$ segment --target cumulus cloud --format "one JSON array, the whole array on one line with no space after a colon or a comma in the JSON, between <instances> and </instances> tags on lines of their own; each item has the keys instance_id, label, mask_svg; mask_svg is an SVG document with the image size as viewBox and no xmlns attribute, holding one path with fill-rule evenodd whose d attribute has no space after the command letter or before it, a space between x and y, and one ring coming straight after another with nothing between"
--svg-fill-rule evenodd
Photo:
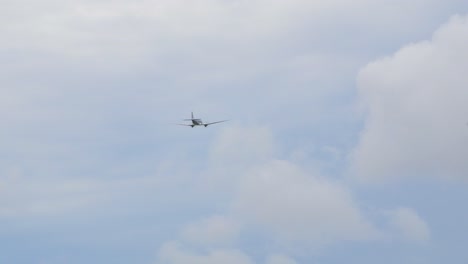
<instances>
[{"instance_id":1,"label":"cumulus cloud","mask_svg":"<svg viewBox=\"0 0 468 264\"><path fill-rule=\"evenodd\" d=\"M162 246L158 253L158 259L156 264L183 264L187 263L202 264L216 264L220 263L233 264L254 264L250 257L240 251L236 250L217 250L211 251L207 253L200 253L194 252L182 247L181 243L175 242L168 242Z\"/></svg>"},{"instance_id":2,"label":"cumulus cloud","mask_svg":"<svg viewBox=\"0 0 468 264\"><path fill-rule=\"evenodd\" d=\"M371 239L377 232L366 218L349 191L339 183L328 180L317 175L307 173L297 166L287 161L273 160L266 164L249 171L243 180L233 204L234 211L245 223L270 232L281 241L297 242L297 241L320 245L343 240L352 240Z\"/></svg>"},{"instance_id":3,"label":"cumulus cloud","mask_svg":"<svg viewBox=\"0 0 468 264\"><path fill-rule=\"evenodd\" d=\"M273 255L272 257L271 255L267 261L267 264L297 264L297 262L293 259L289 257L282 255Z\"/></svg>"},{"instance_id":4,"label":"cumulus cloud","mask_svg":"<svg viewBox=\"0 0 468 264\"><path fill-rule=\"evenodd\" d=\"M216 215L202 219L197 222L187 225L182 231L181 236L183 240L199 245L208 247L213 246L220 246L233 243L236 239L239 233L240 228L239 224L225 216L219 215Z\"/></svg>"},{"instance_id":5,"label":"cumulus cloud","mask_svg":"<svg viewBox=\"0 0 468 264\"><path fill-rule=\"evenodd\" d=\"M420 177L433 176L456 179L465 179L468 174L468 164L465 159L468 155L468 106L464 98L468 98L468 76L464 71L468 66L468 18L464 16L456 16L435 32L431 40L407 45L391 56L371 63L361 70L358 79L359 95L366 108L367 113L364 130L351 158L354 172L361 180L374 180L407 177Z\"/></svg>"},{"instance_id":6,"label":"cumulus cloud","mask_svg":"<svg viewBox=\"0 0 468 264\"><path fill-rule=\"evenodd\" d=\"M184 263L205 264L217 263L248 264L262 263L269 264L298 264L293 258L279 254L274 254L269 256L263 261L255 261L242 251L234 249L219 249L206 251L202 252L194 250L179 242L173 241L165 243L158 252L156 264L180 264Z\"/></svg>"},{"instance_id":7,"label":"cumulus cloud","mask_svg":"<svg viewBox=\"0 0 468 264\"><path fill-rule=\"evenodd\" d=\"M233 249L222 249L212 250L205 252L200 252L192 250L180 242L172 241L164 244L158 252L156 264L183 264L187 263L202 264L216 264L220 263L235 264L253 264L257 263L274 264L295 264L298 263L286 255L275 254L268 256L265 261L258 262L254 260L242 251Z\"/></svg>"},{"instance_id":8,"label":"cumulus cloud","mask_svg":"<svg viewBox=\"0 0 468 264\"><path fill-rule=\"evenodd\" d=\"M210 185L209 191L203 193L209 197L207 201L216 205L217 213L190 222L181 228L178 240L195 248L218 249L228 246L243 247L239 243L252 232L260 234L259 242L267 239L287 248L293 248L299 245L308 245L299 247L317 250L322 247L345 241L363 241L375 239L380 232L374 226L349 189L343 183L323 177L317 172L308 170L290 161L277 159L273 153L277 153L276 140L271 130L264 127L245 127L235 126L224 129L213 142L209 166L217 169L207 171L201 183L203 191ZM276 263L295 263L290 259L279 256L272 256L269 262Z\"/></svg>"},{"instance_id":9,"label":"cumulus cloud","mask_svg":"<svg viewBox=\"0 0 468 264\"><path fill-rule=\"evenodd\" d=\"M419 242L427 242L430 238L430 229L428 225L417 213L417 212L410 208L399 208L388 213L391 227L395 230L397 235L404 239L408 241Z\"/></svg>"}]
</instances>

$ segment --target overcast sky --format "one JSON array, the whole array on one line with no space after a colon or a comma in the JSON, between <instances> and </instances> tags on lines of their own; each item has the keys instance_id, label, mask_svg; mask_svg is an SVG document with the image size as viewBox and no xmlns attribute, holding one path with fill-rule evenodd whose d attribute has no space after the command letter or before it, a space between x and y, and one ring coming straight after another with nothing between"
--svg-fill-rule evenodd
<instances>
[{"instance_id":1,"label":"overcast sky","mask_svg":"<svg viewBox=\"0 0 468 264\"><path fill-rule=\"evenodd\" d=\"M468 73L468 2L464 0L372 0L287 0L126 0L110 1L0 0L0 262L20 264L136 263L141 264L269 264L408 263L415 264L468 263L468 225ZM228 123L194 128L172 125L190 117L190 111L207 122L230 118Z\"/></svg>"}]
</instances>

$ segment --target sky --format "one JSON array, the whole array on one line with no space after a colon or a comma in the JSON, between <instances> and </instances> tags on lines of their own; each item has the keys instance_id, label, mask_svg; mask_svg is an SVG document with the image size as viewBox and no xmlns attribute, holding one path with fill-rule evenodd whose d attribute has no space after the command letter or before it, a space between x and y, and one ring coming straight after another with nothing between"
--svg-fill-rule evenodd
<instances>
[{"instance_id":1,"label":"sky","mask_svg":"<svg viewBox=\"0 0 468 264\"><path fill-rule=\"evenodd\" d=\"M199 0L102 0L60 1L2 0L0 11L0 215L0 262L21 264L130 263L144 264L221 263L251 264L424 263L468 263L468 212L465 205L468 195L468 2L460 0L394 0L315 0ZM192 112L206 122L227 119L231 121L199 128L176 126Z\"/></svg>"}]
</instances>

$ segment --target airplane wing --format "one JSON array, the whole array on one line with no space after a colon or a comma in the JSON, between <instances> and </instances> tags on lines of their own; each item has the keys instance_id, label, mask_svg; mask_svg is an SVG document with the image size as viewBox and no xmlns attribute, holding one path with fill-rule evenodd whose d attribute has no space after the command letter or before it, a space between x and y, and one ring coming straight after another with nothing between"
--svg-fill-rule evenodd
<instances>
[{"instance_id":1,"label":"airplane wing","mask_svg":"<svg viewBox=\"0 0 468 264\"><path fill-rule=\"evenodd\" d=\"M203 124L206 128L206 126L219 123L228 121L230 120L220 120L222 121L218 121L209 123L205 123Z\"/></svg>"},{"instance_id":2,"label":"airplane wing","mask_svg":"<svg viewBox=\"0 0 468 264\"><path fill-rule=\"evenodd\" d=\"M188 126L192 127L191 126L193 125L185 124L173 124L175 125Z\"/></svg>"}]
</instances>

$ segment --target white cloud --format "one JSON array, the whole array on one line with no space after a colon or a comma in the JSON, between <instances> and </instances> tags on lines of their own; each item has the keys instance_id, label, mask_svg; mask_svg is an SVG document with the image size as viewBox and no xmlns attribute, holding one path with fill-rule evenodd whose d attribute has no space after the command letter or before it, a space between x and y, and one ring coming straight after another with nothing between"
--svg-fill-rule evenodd
<instances>
[{"instance_id":1,"label":"white cloud","mask_svg":"<svg viewBox=\"0 0 468 264\"><path fill-rule=\"evenodd\" d=\"M182 243L175 241L171 241L162 245L158 252L156 264L183 264L187 263L200 264L216 264L220 263L233 264L253 264L257 263L274 264L295 264L298 262L287 256L278 254L274 254L267 257L266 261L256 262L250 257L242 251L235 249L223 249L211 250L202 252L193 250Z\"/></svg>"},{"instance_id":2,"label":"white cloud","mask_svg":"<svg viewBox=\"0 0 468 264\"><path fill-rule=\"evenodd\" d=\"M222 166L238 167L244 170L248 169L251 165L257 165L269 160L275 156L276 148L272 132L270 128L263 126L242 127L238 126L230 127L224 130L220 135L213 143L213 147L210 151L210 162L215 166L224 167Z\"/></svg>"},{"instance_id":3,"label":"white cloud","mask_svg":"<svg viewBox=\"0 0 468 264\"><path fill-rule=\"evenodd\" d=\"M216 264L220 263L231 264L253 264L254 262L246 255L240 251L236 250L216 250L205 253L199 253L188 250L185 248L183 248L181 244L177 242L168 242L162 246L158 254L158 259L156 264L184 264L188 263L199 264Z\"/></svg>"},{"instance_id":4,"label":"white cloud","mask_svg":"<svg viewBox=\"0 0 468 264\"><path fill-rule=\"evenodd\" d=\"M210 191L212 195L217 196L217 200L229 201L237 190L240 182L243 178L246 172L252 168L258 166L267 162L274 158L278 151L272 130L265 126L252 126L228 125L220 131L218 135L213 141L209 151L207 169L203 174L203 188Z\"/></svg>"},{"instance_id":5,"label":"white cloud","mask_svg":"<svg viewBox=\"0 0 468 264\"><path fill-rule=\"evenodd\" d=\"M3 202L0 205L0 217L9 217L19 219L23 218L57 215L63 216L72 212L82 212L94 207L106 199L98 190L100 189L96 182L80 180L76 181L62 181L43 179L40 181L18 177L14 179L0 179L0 198Z\"/></svg>"},{"instance_id":6,"label":"white cloud","mask_svg":"<svg viewBox=\"0 0 468 264\"><path fill-rule=\"evenodd\" d=\"M352 156L352 164L354 171L359 178L365 180L374 180L396 178L410 176L435 176L447 178L465 178L468 174L468 164L465 159L468 155L468 105L465 100L468 96L468 75L464 72L468 65L468 18L456 16L434 33L432 40L408 45L390 57L379 60L368 65L360 72L358 80L360 98L363 100L368 112L360 141Z\"/></svg>"},{"instance_id":7,"label":"white cloud","mask_svg":"<svg viewBox=\"0 0 468 264\"><path fill-rule=\"evenodd\" d=\"M224 168L226 173L235 170L236 179L222 178L223 173L213 176L230 183L225 185L216 185L220 194L228 189L225 199L231 202L230 206L222 205L220 213L194 221L182 227L174 242L164 244L158 254L158 263L209 263L216 262L258 263L242 251L244 246L240 243L242 235L258 234L258 240L268 239L270 244L276 244L275 248L293 255L305 248L310 253L323 247L348 241L366 241L380 239L388 235L391 239L400 239L419 242L427 240L430 236L428 226L412 209L402 208L386 213L386 219L390 224L383 229L377 229L353 196L352 192L341 182L328 179L315 172L307 171L298 165L286 160L276 160L271 150L276 141L269 130L263 127L228 127L216 138L213 149L214 157L229 157L235 160L245 158L246 153L260 153L259 157L252 162L248 162L237 168L235 163L223 163L218 159L211 160L210 166L219 166ZM287 255L275 254L270 250L265 253L265 259L260 263L273 264L296 264L296 260ZM220 199L220 195L216 193L212 199ZM240 144L241 148L237 150L233 147ZM202 185L210 183L205 179Z\"/></svg>"},{"instance_id":8,"label":"white cloud","mask_svg":"<svg viewBox=\"0 0 468 264\"><path fill-rule=\"evenodd\" d=\"M267 261L266 264L297 264L297 262L293 259L287 256L281 255L272 255L274 256L270 256Z\"/></svg>"},{"instance_id":9,"label":"white cloud","mask_svg":"<svg viewBox=\"0 0 468 264\"><path fill-rule=\"evenodd\" d=\"M79 217L84 214L99 218L101 212L108 213L123 210L131 211L134 207L145 206L149 203L161 210L165 208L160 197L165 197L165 201L178 202L178 197L168 197L168 189L172 189L182 181L186 182L191 181L174 170L170 173L171 177L170 181L166 178L167 174L163 172L144 177L126 178L116 179L115 173L112 179L105 175L101 178L91 178L82 176L75 178L63 176L45 176L40 173L36 174L26 174L17 168L9 171L0 172L0 212L0 217L15 219L29 219L33 222L38 219L47 219L52 222L61 221L65 218ZM122 166L113 169L122 171L129 168ZM185 191L186 195L190 196L189 191Z\"/></svg>"},{"instance_id":10,"label":"white cloud","mask_svg":"<svg viewBox=\"0 0 468 264\"><path fill-rule=\"evenodd\" d=\"M207 62L217 62L220 57L224 63L234 61L235 69L246 68L257 73L262 70L251 65L267 67L271 60L268 56L263 55L283 45L293 44L295 40L305 38L305 24L311 33L309 43L318 43L322 46L329 46L330 41L340 45L337 39L345 38L349 41L350 36L345 34L323 34L331 29L344 28L354 32L358 30L379 34L381 28L385 26L387 34L380 33L381 36L390 35L394 38L401 33L403 25L406 33L413 32L422 27L426 21L433 17L433 13L440 10L440 1L395 1L390 5L383 5L378 1L361 0L357 1L306 1L302 0L282 1L221 1L211 0L197 1L171 0L151 1L147 0L131 1L79 1L61 3L51 0L42 1L40 5L33 1L6 1L0 13L0 33L4 40L0 46L7 50L29 50L49 55L59 55L100 69L120 67L126 69L148 63L163 70L174 63L166 59L168 54L179 54L188 59L202 59ZM253 56L259 60L248 65L237 60L238 56L245 58ZM399 14L399 19L394 19L395 12ZM276 58L284 55L276 52ZM218 56L208 56L214 52ZM370 19L375 23L367 23ZM270 43L282 44L277 46ZM123 62L119 66L116 62Z\"/></svg>"},{"instance_id":11,"label":"white cloud","mask_svg":"<svg viewBox=\"0 0 468 264\"><path fill-rule=\"evenodd\" d=\"M257 167L246 174L240 186L233 204L234 213L245 225L249 225L269 233L280 241L287 243L304 242L316 245L323 245L344 240L354 240L371 239L376 235L376 231L363 214L349 191L342 185L316 175L307 173L297 166L287 161L273 160L267 164Z\"/></svg>"},{"instance_id":12,"label":"white cloud","mask_svg":"<svg viewBox=\"0 0 468 264\"><path fill-rule=\"evenodd\" d=\"M407 241L422 242L427 242L430 238L430 229L428 225L413 209L409 208L398 208L388 214L390 218L389 217L391 227L395 230L397 234Z\"/></svg>"},{"instance_id":13,"label":"white cloud","mask_svg":"<svg viewBox=\"0 0 468 264\"><path fill-rule=\"evenodd\" d=\"M213 169L207 171L200 184L202 192L209 197L205 200L216 205L219 212L192 222L182 228L178 240L191 245L204 248L215 249L228 245L238 245L242 236L252 231L259 232L276 243L291 249L297 245L307 245L308 249L316 250L324 246L344 241L376 239L380 231L376 229L354 198L352 192L340 182L328 179L315 172L309 171L287 160L277 160L274 153L280 151L275 147L276 141L270 130L264 127L228 127L214 140L209 167ZM280 257L272 257L272 261L287 261Z\"/></svg>"},{"instance_id":14,"label":"white cloud","mask_svg":"<svg viewBox=\"0 0 468 264\"><path fill-rule=\"evenodd\" d=\"M180 0L98 1L76 1L59 3L53 0L40 1L23 0L19 1L6 1L0 13L0 34L3 40L0 44L0 50L5 51L0 68L6 75L0 92L3 120L16 119L19 115L30 123L38 117L54 118L56 127L64 121L56 115L67 115L84 122L82 116L95 119L97 123L113 118L101 112L114 113L127 104L132 105L125 110L138 112L139 117L169 109L175 111L183 107L205 107L210 111L230 109L232 115L257 117L269 115L280 126L284 122L294 121L293 125L303 122L304 109L297 109L297 102L310 106L326 108L324 96L350 86L342 82L348 80L363 59L359 56L343 50L349 48L342 44L359 39L345 34L328 34L333 30L340 29L347 32L361 32L364 27L370 32L383 32L394 39L401 28L402 19L395 20L393 12L412 21L404 29L421 27L415 21L430 15L435 8L426 1L401 1L384 7L369 0L349 1L306 1L302 0L284 1L223 1L209 0L193 2ZM322 51L335 45L341 45L338 53ZM311 111L307 114L319 116L322 111ZM370 24L365 17L378 18ZM358 47L369 41L362 39ZM102 78L106 83L94 80ZM17 96L17 90L23 91Z\"/></svg>"},{"instance_id":15,"label":"white cloud","mask_svg":"<svg viewBox=\"0 0 468 264\"><path fill-rule=\"evenodd\" d=\"M262 126L243 127L239 126L229 126L222 131L214 141L210 150L209 156L210 174L208 181L217 181L221 180L230 185L237 183L239 179L239 175L253 167L271 160L276 154L277 148L272 131L268 127Z\"/></svg>"},{"instance_id":16,"label":"white cloud","mask_svg":"<svg viewBox=\"0 0 468 264\"><path fill-rule=\"evenodd\" d=\"M181 236L184 241L187 241L197 245L200 245L208 247L213 246L219 246L233 243L236 239L238 235L240 230L240 226L233 220L221 215L213 215L215 216L208 217L194 223L187 225L182 231Z\"/></svg>"}]
</instances>

